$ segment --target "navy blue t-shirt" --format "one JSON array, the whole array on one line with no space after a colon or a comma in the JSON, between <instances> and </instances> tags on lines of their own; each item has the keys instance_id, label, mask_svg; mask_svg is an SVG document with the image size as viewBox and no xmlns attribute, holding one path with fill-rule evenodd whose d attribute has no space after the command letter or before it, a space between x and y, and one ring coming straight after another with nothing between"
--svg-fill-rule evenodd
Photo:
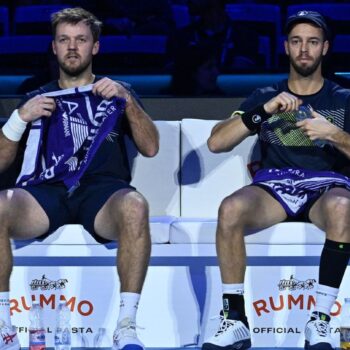
<instances>
[{"instance_id":1,"label":"navy blue t-shirt","mask_svg":"<svg viewBox=\"0 0 350 350\"><path fill-rule=\"evenodd\" d=\"M131 180L131 175L125 142L125 137L127 136L131 138L131 133L129 124L125 113L117 122L112 131L107 136L98 149L85 172L81 180L87 179L92 176L109 176L129 183ZM58 84L58 81L53 81L43 86L38 90L28 93L22 104L30 98L40 93L56 91L61 90ZM127 83L118 81L121 84L126 88L141 105L141 102L136 94ZM23 137L21 141L25 146L26 137ZM96 78L95 82L100 79L101 78Z\"/></svg>"},{"instance_id":2,"label":"navy blue t-shirt","mask_svg":"<svg viewBox=\"0 0 350 350\"><path fill-rule=\"evenodd\" d=\"M261 164L263 168L283 168L290 167L313 170L329 170L338 172L346 175L350 175L350 160L333 146L327 144L323 147L320 147L309 139L300 129L295 126L296 121L296 112L285 112L272 115L268 120L263 122L258 132L262 157ZM303 106L310 107L340 128L350 133L350 91L342 88L333 82L325 80L322 88L317 93L310 95L304 95L300 96L293 93L288 89L288 80L284 80L272 86L255 90L241 105L239 109L243 111L247 111L251 110L257 106L265 103L283 91L288 92L300 98L303 102Z\"/></svg>"}]
</instances>

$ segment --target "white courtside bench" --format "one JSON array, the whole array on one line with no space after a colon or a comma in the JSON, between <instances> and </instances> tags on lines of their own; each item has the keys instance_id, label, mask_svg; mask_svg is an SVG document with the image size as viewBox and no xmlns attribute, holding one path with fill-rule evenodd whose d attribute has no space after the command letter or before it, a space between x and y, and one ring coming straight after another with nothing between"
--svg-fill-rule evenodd
<instances>
[{"instance_id":1,"label":"white courtside bench","mask_svg":"<svg viewBox=\"0 0 350 350\"><path fill-rule=\"evenodd\" d=\"M129 147L131 161L133 165L133 184L148 199L150 206L150 222L152 241L152 256L139 308L138 324L145 329L139 331L140 337L148 347L162 347L199 346L205 337L215 329L217 323L209 318L218 314L221 304L221 283L215 248L215 237L217 210L222 199L251 181L246 166L259 155L254 150L255 138L251 136L231 152L224 154L213 154L207 149L206 141L216 121L192 119L185 119L181 121L156 121L161 137L159 154L153 158L136 157L133 148ZM19 335L23 346L27 346L28 307L32 298L39 298L43 303L48 331L48 347L53 345L54 308L59 298L66 297L72 310L73 346L110 346L119 306L119 282L115 269L116 243L100 245L79 225L65 225L43 241L13 242L14 268L11 278L13 321L19 328ZM314 300L319 258L326 235L311 223L282 223L246 236L247 257L246 292L246 309L250 322L254 346L259 347L279 346L290 347L303 346L303 329ZM336 315L350 284L349 269L347 271L337 303L333 310ZM107 329L103 341L97 344L94 340L100 329ZM333 323L336 340L338 320L335 316Z\"/></svg>"}]
</instances>

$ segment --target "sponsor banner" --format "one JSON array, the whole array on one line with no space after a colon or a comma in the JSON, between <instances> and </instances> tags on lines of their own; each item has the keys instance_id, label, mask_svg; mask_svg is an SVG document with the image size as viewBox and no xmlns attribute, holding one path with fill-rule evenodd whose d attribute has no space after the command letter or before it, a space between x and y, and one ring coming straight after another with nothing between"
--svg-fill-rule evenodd
<instances>
[{"instance_id":1,"label":"sponsor banner","mask_svg":"<svg viewBox=\"0 0 350 350\"><path fill-rule=\"evenodd\" d=\"M120 299L119 294L120 284L116 272L116 268L111 266L93 267L29 267L15 266L11 278L11 303L12 323L17 327L20 342L23 347L28 347L29 310L32 300L39 300L43 308L45 325L47 333L47 346L52 347L54 343L55 313L59 300L66 300L71 311L72 341L72 347L110 347L118 316ZM137 330L141 340L150 347L161 347L168 343L170 347L194 342L194 334L199 335L199 320L196 302L192 292L192 286L189 280L187 267L151 267L148 272L138 311L137 323L141 328Z\"/></svg>"},{"instance_id":2,"label":"sponsor banner","mask_svg":"<svg viewBox=\"0 0 350 350\"><path fill-rule=\"evenodd\" d=\"M47 346L53 346L53 340L55 324L55 309L60 300L66 300L71 311L72 347L110 347L119 309L119 292L120 286L115 267L109 266L87 267L29 267L15 266L11 279L11 308L13 324L17 326L20 342L23 347L28 346L29 309L32 300L39 300L44 309L45 325L47 332ZM137 324L142 328L138 330L138 334L147 347L178 347L199 345L217 330L218 319L212 320L222 307L220 271L217 266L206 267L168 266L150 266L138 310ZM254 347L304 347L304 328L315 303L316 280L318 275L318 266L248 266L245 287L246 310L249 321ZM339 316L344 298L349 290L350 274L348 269L343 282L338 299L332 310L332 332L336 345L339 345Z\"/></svg>"},{"instance_id":3,"label":"sponsor banner","mask_svg":"<svg viewBox=\"0 0 350 350\"><path fill-rule=\"evenodd\" d=\"M245 287L246 312L248 317L254 347L304 347L304 329L315 304L315 292L317 285L318 267L314 266L256 266L247 268ZM332 310L331 331L335 344L339 347L339 333L341 305L350 289L350 274L348 268L340 290L339 296ZM215 290L216 295L207 296L207 302L210 315L215 315L221 306L219 298L221 294L221 290ZM208 323L203 325L204 338L217 328L217 322L212 322L208 319ZM220 276L216 274L216 266L210 274L216 276L213 284L220 284Z\"/></svg>"}]
</instances>

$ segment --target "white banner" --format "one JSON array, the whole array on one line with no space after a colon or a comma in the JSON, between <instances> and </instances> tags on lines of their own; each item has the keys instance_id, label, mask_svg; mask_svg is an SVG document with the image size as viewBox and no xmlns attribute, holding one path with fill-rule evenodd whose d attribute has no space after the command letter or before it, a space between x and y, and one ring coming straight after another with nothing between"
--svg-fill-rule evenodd
<instances>
[{"instance_id":1,"label":"white banner","mask_svg":"<svg viewBox=\"0 0 350 350\"><path fill-rule=\"evenodd\" d=\"M66 299L71 310L72 347L110 347L119 309L119 290L120 286L115 267L109 266L87 267L28 267L16 266L11 277L11 301L12 323L17 326L21 345L28 346L29 308L32 300L39 300L44 309L45 326L47 330L47 346L53 346L53 340L55 324L55 309L60 299ZM218 266L190 269L185 266L151 266L147 275L137 317L137 324L145 329L138 330L138 334L147 347L176 347L201 344L203 340L217 330L217 322L210 319L216 316L221 308L221 281ZM304 347L304 328L313 306L318 268L314 266L283 267L277 266L249 266L247 270L245 289L246 310L249 321L254 347ZM342 304L349 290L350 274L348 269L343 282L337 302L332 311L333 315L331 326L335 342L339 344L339 315Z\"/></svg>"}]
</instances>

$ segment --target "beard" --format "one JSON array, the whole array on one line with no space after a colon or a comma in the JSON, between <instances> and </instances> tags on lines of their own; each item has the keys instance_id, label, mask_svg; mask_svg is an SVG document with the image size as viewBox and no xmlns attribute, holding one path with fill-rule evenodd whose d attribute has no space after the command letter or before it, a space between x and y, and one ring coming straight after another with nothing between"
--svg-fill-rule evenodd
<instances>
[{"instance_id":1,"label":"beard","mask_svg":"<svg viewBox=\"0 0 350 350\"><path fill-rule=\"evenodd\" d=\"M310 66L306 66L298 65L299 64L295 60L290 57L290 62L292 66L297 73L303 77L307 77L311 75L317 70L320 65L322 61L322 56L319 56Z\"/></svg>"},{"instance_id":2,"label":"beard","mask_svg":"<svg viewBox=\"0 0 350 350\"><path fill-rule=\"evenodd\" d=\"M82 62L78 65L72 66L68 65L63 61L59 62L59 66L62 71L67 75L73 77L79 76L80 75L85 71L87 70L91 63L91 60L87 60Z\"/></svg>"}]
</instances>

